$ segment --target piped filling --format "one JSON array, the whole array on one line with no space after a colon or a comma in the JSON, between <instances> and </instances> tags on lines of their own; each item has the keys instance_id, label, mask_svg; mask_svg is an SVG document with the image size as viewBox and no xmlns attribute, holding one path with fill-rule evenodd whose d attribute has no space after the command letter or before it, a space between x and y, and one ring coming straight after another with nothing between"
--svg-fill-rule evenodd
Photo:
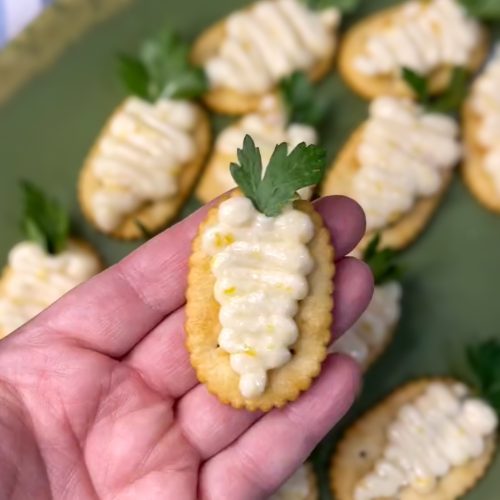
<instances>
[{"instance_id":1,"label":"piped filling","mask_svg":"<svg viewBox=\"0 0 500 500\"><path fill-rule=\"evenodd\" d=\"M193 159L197 152L193 133L197 120L197 111L195 105L186 101L160 99L155 105L134 97L130 97L112 119L107 132L98 142L95 152L91 157L91 170L99 185L92 196L91 207L96 225L104 231L112 231L119 227L125 219L147 203L169 199L178 193L178 178L183 166Z\"/></svg>"},{"instance_id":2,"label":"piped filling","mask_svg":"<svg viewBox=\"0 0 500 500\"><path fill-rule=\"evenodd\" d=\"M497 417L491 407L483 401L470 395L466 386L457 383L451 386L445 383L432 382L424 393L412 402L401 407L397 416L387 430L386 437L387 441L383 454L376 462L372 471L362 478L355 489L354 500L371 500L381 498L397 498L400 491L408 487L422 495L430 494L438 487L439 479L447 475L453 467L461 466L482 455L485 450L486 440L497 428Z\"/></svg>"},{"instance_id":3,"label":"piped filling","mask_svg":"<svg viewBox=\"0 0 500 500\"><path fill-rule=\"evenodd\" d=\"M0 287L0 331L4 334L10 333L31 319L74 287L96 274L99 270L100 264L97 257L73 243L69 243L67 249L56 255L47 254L40 246L32 242L21 242L12 248L8 257L8 271L2 280Z\"/></svg>"},{"instance_id":4,"label":"piped filling","mask_svg":"<svg viewBox=\"0 0 500 500\"><path fill-rule=\"evenodd\" d=\"M307 500L311 494L311 487L308 474L308 465L304 464L288 479L276 493L271 496L268 500Z\"/></svg>"},{"instance_id":5,"label":"piped filling","mask_svg":"<svg viewBox=\"0 0 500 500\"><path fill-rule=\"evenodd\" d=\"M369 306L356 323L340 338L332 346L332 351L347 354L357 361L362 367L366 367L372 353L377 351L385 345L399 319L401 312L401 302L402 288L398 282L393 281L375 287L374 294Z\"/></svg>"},{"instance_id":6,"label":"piped filling","mask_svg":"<svg viewBox=\"0 0 500 500\"><path fill-rule=\"evenodd\" d=\"M227 168L217 170L217 174L224 191L234 188L235 184L229 170L229 164L236 159L235 152L241 145L245 136L250 134L261 153L263 167L267 166L276 145L285 142L289 145L290 151L302 142L313 144L317 144L317 134L314 128L308 125L295 123L288 124L286 114L275 96L266 96L262 101L258 112L247 115L237 122L224 130L219 136L215 145L216 154L223 158ZM302 188L299 193L304 200L312 196L312 188Z\"/></svg>"},{"instance_id":7,"label":"piped filling","mask_svg":"<svg viewBox=\"0 0 500 500\"><path fill-rule=\"evenodd\" d=\"M300 69L306 70L329 55L335 43L335 33L340 20L340 14L336 9L330 8L320 11L314 11L298 0L261 0L245 10L239 11L229 16L225 23L225 37L217 53L205 63L205 69L212 87L228 88L242 93L257 94L267 92L284 77Z\"/></svg>"},{"instance_id":8,"label":"piped filling","mask_svg":"<svg viewBox=\"0 0 500 500\"><path fill-rule=\"evenodd\" d=\"M474 49L478 46L480 39L480 27L477 21L470 17L462 6L455 0L433 0L425 2L415 0L406 3L397 13L388 27L369 36L364 47L361 55L354 60L355 68L361 73L369 76L388 75L399 75L404 66L421 74L426 75L443 66L467 66Z\"/></svg>"},{"instance_id":9,"label":"piped filling","mask_svg":"<svg viewBox=\"0 0 500 500\"><path fill-rule=\"evenodd\" d=\"M356 159L359 166L353 179L351 196L360 203L366 214L368 231L380 229L395 222L412 209L420 198L429 197L439 192L444 183L444 174L457 164L462 154L462 149L458 139L458 127L454 120L446 115L426 112L423 108L408 100L385 97L380 97L370 104L370 115L363 131L361 142L356 152Z\"/></svg>"},{"instance_id":10,"label":"piped filling","mask_svg":"<svg viewBox=\"0 0 500 500\"><path fill-rule=\"evenodd\" d=\"M219 347L229 354L231 368L239 375L239 389L244 398L256 398L266 390L269 371L285 365L292 357L290 350L298 338L299 332L295 317L299 309L299 302L307 296L309 290L308 277L315 264L307 246L314 236L314 224L308 215L290 206L276 217L268 217L257 211L250 200L244 197L232 197L219 205L217 223L206 230L202 238L202 250L211 257L211 271L215 277L214 296L220 307L219 318L221 329L218 340Z\"/></svg>"}]
</instances>

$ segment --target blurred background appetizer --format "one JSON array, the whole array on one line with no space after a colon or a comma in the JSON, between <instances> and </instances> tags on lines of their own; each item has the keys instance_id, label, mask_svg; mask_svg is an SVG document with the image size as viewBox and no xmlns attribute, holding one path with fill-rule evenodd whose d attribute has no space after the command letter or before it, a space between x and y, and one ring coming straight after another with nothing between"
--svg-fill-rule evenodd
<instances>
[{"instance_id":1,"label":"blurred background appetizer","mask_svg":"<svg viewBox=\"0 0 500 500\"><path fill-rule=\"evenodd\" d=\"M391 341L396 330L401 314L402 286L400 282L401 270L395 261L395 252L388 248L379 250L380 236L376 235L364 251L362 258L370 267L374 277L375 287L372 299L368 307L355 324L337 340L331 346L330 351L347 354L357 361L364 372L382 355Z\"/></svg>"},{"instance_id":2,"label":"blurred background appetizer","mask_svg":"<svg viewBox=\"0 0 500 500\"><path fill-rule=\"evenodd\" d=\"M360 203L366 214L367 222L367 234L360 246L365 246L375 233L380 232L382 247L403 248L413 241L422 231L437 208L452 178L452 172L462 156L462 147L459 138L459 127L454 119L444 114L429 111L407 99L384 96L376 99L370 104L369 117L352 135L338 155L324 182L322 189L322 195L339 194L350 196Z\"/></svg>"},{"instance_id":3,"label":"blurred background appetizer","mask_svg":"<svg viewBox=\"0 0 500 500\"><path fill-rule=\"evenodd\" d=\"M318 140L317 126L326 113L325 104L319 101L314 88L310 83L304 73L297 72L281 81L278 92L262 97L258 110L244 116L221 131L215 141L214 148L196 191L197 197L205 203L236 186L230 172L230 164L236 161L236 152L242 143L246 134L251 135L261 153L263 165L267 165L276 145L285 142L292 148L303 142L307 144L316 144ZM307 200L312 194L312 186L301 190L301 196Z\"/></svg>"},{"instance_id":4,"label":"blurred background appetizer","mask_svg":"<svg viewBox=\"0 0 500 500\"><path fill-rule=\"evenodd\" d=\"M14 246L9 253L7 263L0 279L0 338L4 337L34 317L70 290L99 272L102 267L101 261L96 251L86 242L70 238L70 222L68 213L55 201L46 197L43 192L31 183L26 182L22 184L24 199L24 211L22 223L25 239Z\"/></svg>"},{"instance_id":5,"label":"blurred background appetizer","mask_svg":"<svg viewBox=\"0 0 500 500\"><path fill-rule=\"evenodd\" d=\"M488 47L486 31L458 0L413 0L376 13L360 21L347 32L343 40L339 54L339 67L342 77L353 90L369 100L386 94L401 97L412 97L413 93L402 77L402 70L406 67L427 78L431 94L440 93L449 85L454 67L463 67L473 71L479 68L487 55Z\"/></svg>"},{"instance_id":6,"label":"blurred background appetizer","mask_svg":"<svg viewBox=\"0 0 500 500\"><path fill-rule=\"evenodd\" d=\"M165 30L143 44L138 58L123 55L120 60L121 76L131 94L113 114L101 133L84 164L79 183L79 200L86 218L101 232L120 239L140 239L145 231L153 234L170 222L177 214L192 189L204 163L210 144L210 125L205 111L193 100L206 89L206 81L202 70L194 67L188 62L188 47L173 32Z\"/></svg>"},{"instance_id":7,"label":"blurred background appetizer","mask_svg":"<svg viewBox=\"0 0 500 500\"><path fill-rule=\"evenodd\" d=\"M337 44L337 32L341 17L340 10L332 5L336 2L325 2L293 0L260 0L241 10L234 12L225 19L208 28L195 42L192 53L192 60L205 69L210 87L204 98L209 107L218 112L228 114L247 114L255 111L260 107L262 97L274 90L281 80L298 70L304 70L312 80L320 80L331 68Z\"/></svg>"},{"instance_id":8,"label":"blurred background appetizer","mask_svg":"<svg viewBox=\"0 0 500 500\"><path fill-rule=\"evenodd\" d=\"M488 208L496 212L500 212L500 43L483 72L474 83L470 94L464 107L463 119L465 146L465 155L462 172L466 184L477 199Z\"/></svg>"},{"instance_id":9,"label":"blurred background appetizer","mask_svg":"<svg viewBox=\"0 0 500 500\"><path fill-rule=\"evenodd\" d=\"M280 489L271 496L268 500L319 500L319 494L316 477L312 466L310 463L306 462L284 483Z\"/></svg>"},{"instance_id":10,"label":"blurred background appetizer","mask_svg":"<svg viewBox=\"0 0 500 500\"><path fill-rule=\"evenodd\" d=\"M332 460L330 482L336 500L376 500L384 498L397 498L403 500L431 499L436 500L454 500L461 497L477 484L486 472L493 458L497 443L498 412L500 408L498 369L500 362L500 345L496 340L476 345L469 350L469 359L476 378L476 389L453 378L437 378L419 379L402 386L350 426L338 445Z\"/></svg>"}]
</instances>

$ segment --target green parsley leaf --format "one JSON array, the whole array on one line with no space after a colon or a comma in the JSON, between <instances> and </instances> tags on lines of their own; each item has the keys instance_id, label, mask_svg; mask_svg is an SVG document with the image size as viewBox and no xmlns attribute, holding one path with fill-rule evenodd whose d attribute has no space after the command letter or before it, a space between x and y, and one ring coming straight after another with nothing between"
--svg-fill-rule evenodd
<instances>
[{"instance_id":1,"label":"green parsley leaf","mask_svg":"<svg viewBox=\"0 0 500 500\"><path fill-rule=\"evenodd\" d=\"M448 113L456 112L460 107L467 95L468 89L469 73L465 68L459 67L454 68L449 86L444 92L437 96L431 97L428 90L428 83L426 78L410 69L405 67L402 71L403 79L416 94L419 102L429 111L433 112Z\"/></svg>"},{"instance_id":2,"label":"green parsley leaf","mask_svg":"<svg viewBox=\"0 0 500 500\"><path fill-rule=\"evenodd\" d=\"M120 76L127 90L132 94L144 99L149 99L148 91L149 79L146 67L144 65L140 60L134 57L123 54L118 56L118 59Z\"/></svg>"},{"instance_id":3,"label":"green parsley leaf","mask_svg":"<svg viewBox=\"0 0 500 500\"><path fill-rule=\"evenodd\" d=\"M359 7L361 0L303 0L308 6L315 10L323 10L329 8L334 7L338 9L343 13L351 13Z\"/></svg>"},{"instance_id":4,"label":"green parsley leaf","mask_svg":"<svg viewBox=\"0 0 500 500\"><path fill-rule=\"evenodd\" d=\"M289 123L297 123L309 125L314 127L318 126L325 116L327 106L319 102L314 88L307 77L303 72L297 71L288 77L282 80L280 84L280 89L283 102L288 115L288 119Z\"/></svg>"},{"instance_id":5,"label":"green parsley leaf","mask_svg":"<svg viewBox=\"0 0 500 500\"><path fill-rule=\"evenodd\" d=\"M500 2L497 0L460 0L460 2L470 15L477 18L487 21L492 21L500 19Z\"/></svg>"},{"instance_id":6,"label":"green parsley leaf","mask_svg":"<svg viewBox=\"0 0 500 500\"><path fill-rule=\"evenodd\" d=\"M394 261L397 252L390 248L378 249L380 242L380 234L376 234L366 248L363 255L363 259L369 266L373 274L375 284L379 285L390 281L399 280L402 274L402 268Z\"/></svg>"},{"instance_id":7,"label":"green parsley leaf","mask_svg":"<svg viewBox=\"0 0 500 500\"><path fill-rule=\"evenodd\" d=\"M231 163L230 170L233 178L242 191L253 203L257 210L270 217L279 215L286 204L298 198L297 191L302 188L318 184L322 179L326 166L326 153L324 149L318 146L301 143L288 154L288 144L283 143L276 146L263 177L261 155L252 138L246 134L242 148L237 151L239 164Z\"/></svg>"},{"instance_id":8,"label":"green parsley leaf","mask_svg":"<svg viewBox=\"0 0 500 500\"><path fill-rule=\"evenodd\" d=\"M403 79L414 92L416 94L418 101L425 105L429 100L429 96L427 80L425 76L423 76L407 67L403 67L402 72Z\"/></svg>"},{"instance_id":9,"label":"green parsley leaf","mask_svg":"<svg viewBox=\"0 0 500 500\"><path fill-rule=\"evenodd\" d=\"M500 341L496 339L491 339L468 347L466 351L467 360L472 371L481 396L490 403L495 410L500 414Z\"/></svg>"},{"instance_id":10,"label":"green parsley leaf","mask_svg":"<svg viewBox=\"0 0 500 500\"><path fill-rule=\"evenodd\" d=\"M68 214L59 203L54 200L47 198L43 192L32 183L25 181L21 183L24 199L24 211L22 225L26 238L37 243L50 254L56 254L60 252L65 248L69 236L70 226L70 222Z\"/></svg>"},{"instance_id":11,"label":"green parsley leaf","mask_svg":"<svg viewBox=\"0 0 500 500\"><path fill-rule=\"evenodd\" d=\"M120 75L127 89L134 94L155 103L160 97L178 99L190 99L197 98L207 90L208 85L205 73L201 68L193 66L189 60L189 47L176 34L169 30L164 30L156 36L146 41L141 48L139 57L119 56L120 70Z\"/></svg>"},{"instance_id":12,"label":"green parsley leaf","mask_svg":"<svg viewBox=\"0 0 500 500\"><path fill-rule=\"evenodd\" d=\"M453 71L451 82L446 91L430 102L429 106L429 110L436 112L445 113L455 112L460 108L468 93L469 72L465 68L457 67Z\"/></svg>"}]
</instances>

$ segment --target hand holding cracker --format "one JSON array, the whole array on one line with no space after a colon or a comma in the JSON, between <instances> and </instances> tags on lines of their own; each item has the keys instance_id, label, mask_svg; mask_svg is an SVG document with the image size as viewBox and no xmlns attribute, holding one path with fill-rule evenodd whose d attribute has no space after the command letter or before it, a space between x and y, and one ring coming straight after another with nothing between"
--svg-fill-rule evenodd
<instances>
[{"instance_id":1,"label":"hand holding cracker","mask_svg":"<svg viewBox=\"0 0 500 500\"><path fill-rule=\"evenodd\" d=\"M73 498L88 498L96 494L101 498L159 498L180 498L189 500L215 498L260 498L271 494L301 463L350 406L357 391L359 373L352 361L339 355L328 356L320 374L306 393L283 409L265 414L238 410L223 404L198 383L186 349L184 332L187 262L198 226L206 220L211 208L207 207L151 240L121 262L81 286L0 343L2 418L0 429L0 455L3 485L17 480L19 498L45 498L66 493ZM358 206L344 197L327 197L313 205L336 251L334 336L340 335L356 320L366 306L372 293L370 273L365 265L344 256L354 248L364 232L364 218Z\"/></svg>"}]
</instances>

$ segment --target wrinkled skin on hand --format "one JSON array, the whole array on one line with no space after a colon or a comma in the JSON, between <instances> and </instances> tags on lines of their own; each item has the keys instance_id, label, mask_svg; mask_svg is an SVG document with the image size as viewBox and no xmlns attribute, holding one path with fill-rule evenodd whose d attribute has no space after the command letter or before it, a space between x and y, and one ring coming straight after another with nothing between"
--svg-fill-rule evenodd
<instances>
[{"instance_id":1,"label":"wrinkled skin on hand","mask_svg":"<svg viewBox=\"0 0 500 500\"><path fill-rule=\"evenodd\" d=\"M190 243L207 211L206 207L153 239L119 263L73 291L28 324L0 342L0 498L19 499L183 499L264 499L285 481L350 406L358 390L359 370L352 361L339 355L331 355L310 390L285 408L264 414L236 410L222 404L197 382L184 346L184 296ZM343 197L329 197L315 203L332 235L337 257L334 336L340 335L359 317L371 298L373 283L368 267L354 259L343 257L357 244L364 231L364 215L355 203Z\"/></svg>"}]
</instances>

